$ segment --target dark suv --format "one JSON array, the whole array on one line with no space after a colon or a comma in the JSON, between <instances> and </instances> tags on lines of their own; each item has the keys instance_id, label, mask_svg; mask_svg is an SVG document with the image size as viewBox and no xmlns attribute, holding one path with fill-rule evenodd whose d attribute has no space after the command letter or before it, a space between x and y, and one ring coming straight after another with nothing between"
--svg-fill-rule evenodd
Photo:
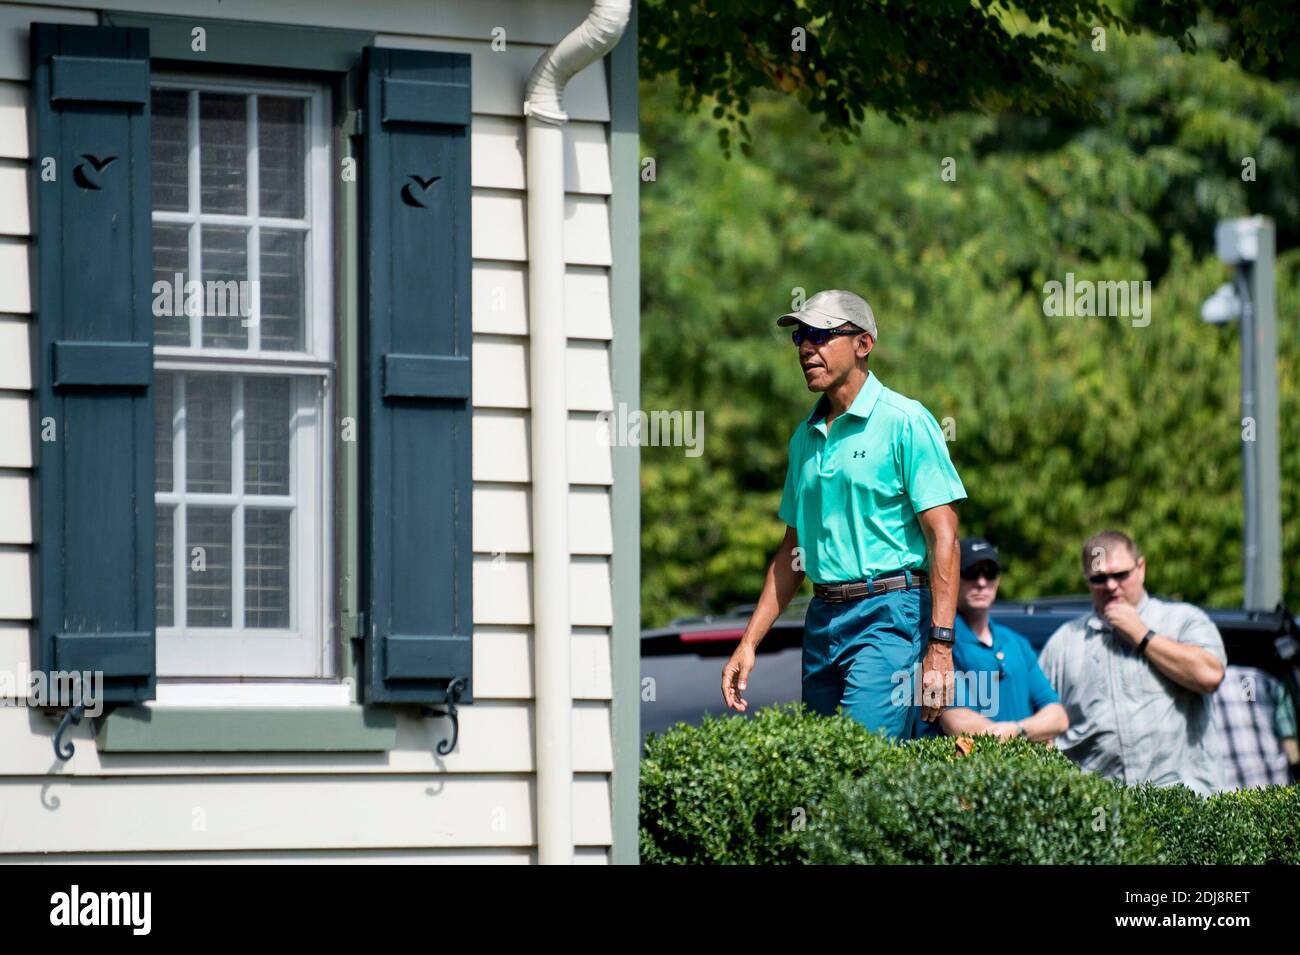
<instances>
[{"instance_id":1,"label":"dark suv","mask_svg":"<svg viewBox=\"0 0 1300 955\"><path fill-rule=\"evenodd\" d=\"M743 632L754 606L738 606L726 614L679 619L667 626L642 632L642 683L650 677L652 693L643 693L641 712L643 734L663 731L677 722L699 723L705 713L727 714L720 692L721 670ZM1230 664L1259 668L1275 675L1294 688L1300 675L1300 623L1282 606L1270 612L1204 608L1221 633ZM799 700L803 621L808 598L794 600L761 644L746 694L751 713L768 705ZM996 621L1018 631L1039 651L1057 627L1091 609L1087 595L996 603L991 614Z\"/></svg>"}]
</instances>

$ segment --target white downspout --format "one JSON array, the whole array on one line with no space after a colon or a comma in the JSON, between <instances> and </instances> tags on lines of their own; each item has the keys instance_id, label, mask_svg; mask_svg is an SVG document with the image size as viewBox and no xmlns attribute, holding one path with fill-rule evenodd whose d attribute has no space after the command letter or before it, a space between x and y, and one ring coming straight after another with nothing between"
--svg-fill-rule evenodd
<instances>
[{"instance_id":1,"label":"white downspout","mask_svg":"<svg viewBox=\"0 0 1300 955\"><path fill-rule=\"evenodd\" d=\"M530 75L525 91L529 308L532 517L532 580L534 640L534 709L538 863L570 864L573 860L571 633L569 591L566 355L564 225L565 190L563 125L568 119L560 101L564 86L574 74L599 59L619 41L630 16L631 0L597 0L587 18L541 57Z\"/></svg>"}]
</instances>

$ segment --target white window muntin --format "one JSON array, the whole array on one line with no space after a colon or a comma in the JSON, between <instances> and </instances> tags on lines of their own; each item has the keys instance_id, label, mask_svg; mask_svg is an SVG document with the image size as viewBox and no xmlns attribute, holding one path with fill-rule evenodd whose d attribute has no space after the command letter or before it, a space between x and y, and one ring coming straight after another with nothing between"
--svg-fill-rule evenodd
<instances>
[{"instance_id":1,"label":"white window muntin","mask_svg":"<svg viewBox=\"0 0 1300 955\"><path fill-rule=\"evenodd\" d=\"M213 356L253 363L268 357L278 365L297 358L310 368L312 362L329 362L332 357L333 335L330 281L330 151L328 91L319 85L296 82L256 82L192 75L163 75L155 75L153 88L186 90L189 94L188 123L188 205L187 211L153 210L153 222L200 227L189 231L189 259L192 275L187 271L186 278L202 279L202 229L204 225L248 228L246 259L250 281L260 279L260 236L263 229L309 232L310 241L305 258L305 286L311 304L304 316L304 348L300 351L260 350L260 303L254 298L250 319L248 348L220 348L202 344L200 316L190 316L190 346L155 346L156 356ZM201 212L200 200L202 188L198 98L200 92L248 94L247 128L250 132L246 174L247 210L244 214ZM308 137L304 160L304 219L264 216L259 213L260 200L256 105L261 94L279 99L296 97L306 101Z\"/></svg>"},{"instance_id":2,"label":"white window muntin","mask_svg":"<svg viewBox=\"0 0 1300 955\"><path fill-rule=\"evenodd\" d=\"M188 208L185 212L154 210L153 222L190 226L187 278L202 278L200 231L204 224L248 227L247 267L252 280L260 267L258 237L261 227L306 231L302 351L262 351L258 346L260 304L254 298L247 350L203 346L197 316L190 316L190 347L156 346L154 367L163 372L178 372L172 413L173 463L172 491L155 493L157 505L173 509L173 627L158 627L158 670L160 677L333 677L334 664L328 641L331 599L330 468L329 422L332 418L331 372L333 344L330 215L330 154L328 94L324 87L303 83L257 82L189 75L156 77L153 86L188 91ZM247 214L199 212L200 176L197 97L200 91L248 94ZM256 97L262 94L278 98L297 97L305 100L307 137L304 159L303 219L259 216ZM290 380L290 494L283 496L244 495L242 391L245 374L270 374ZM186 488L184 382L186 372L231 372L233 405L230 493L188 492ZM250 507L290 509L290 570L289 627L283 628L246 628L243 615L245 586L244 511ZM185 512L190 505L231 508L231 628L186 626L187 570L189 559Z\"/></svg>"}]
</instances>

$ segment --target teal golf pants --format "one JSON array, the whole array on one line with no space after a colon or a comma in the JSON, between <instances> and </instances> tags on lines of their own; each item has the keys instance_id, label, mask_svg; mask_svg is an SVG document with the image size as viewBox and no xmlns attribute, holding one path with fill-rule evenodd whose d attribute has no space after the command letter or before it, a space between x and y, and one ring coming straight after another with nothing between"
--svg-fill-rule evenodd
<instances>
[{"instance_id":1,"label":"teal golf pants","mask_svg":"<svg viewBox=\"0 0 1300 955\"><path fill-rule=\"evenodd\" d=\"M811 711L832 716L840 705L846 714L875 733L883 729L890 738L911 739L919 723L920 708L917 702L920 664L927 645L931 611L930 590L918 588L890 592L853 601L831 602L813 597L806 614L802 658L802 700Z\"/></svg>"}]
</instances>

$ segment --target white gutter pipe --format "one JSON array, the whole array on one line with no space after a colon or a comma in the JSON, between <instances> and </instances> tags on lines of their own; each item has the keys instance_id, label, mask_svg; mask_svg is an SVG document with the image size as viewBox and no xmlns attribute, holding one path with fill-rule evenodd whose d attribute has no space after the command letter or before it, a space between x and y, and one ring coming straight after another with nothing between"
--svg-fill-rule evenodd
<instances>
[{"instance_id":1,"label":"white gutter pipe","mask_svg":"<svg viewBox=\"0 0 1300 955\"><path fill-rule=\"evenodd\" d=\"M538 863L571 865L574 855L573 808L571 649L569 581L566 358L564 224L565 189L563 124L569 119L560 104L564 86L575 73L604 56L618 42L630 18L631 0L597 0L586 19L540 58L528 79L525 95L529 293L532 520L532 580L534 640L534 709Z\"/></svg>"}]
</instances>

